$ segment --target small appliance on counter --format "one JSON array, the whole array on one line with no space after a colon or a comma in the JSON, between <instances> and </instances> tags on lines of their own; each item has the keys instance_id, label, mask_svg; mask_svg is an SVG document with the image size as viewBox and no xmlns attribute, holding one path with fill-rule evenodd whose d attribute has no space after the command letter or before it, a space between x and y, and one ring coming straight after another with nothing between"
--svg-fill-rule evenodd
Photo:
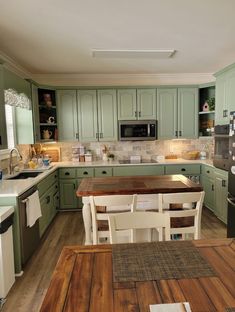
<instances>
[{"instance_id":1,"label":"small appliance on counter","mask_svg":"<svg viewBox=\"0 0 235 312\"><path fill-rule=\"evenodd\" d=\"M160 162L165 160L165 156L163 155L152 155L151 160L152 160L156 162Z\"/></svg>"},{"instance_id":2,"label":"small appliance on counter","mask_svg":"<svg viewBox=\"0 0 235 312\"><path fill-rule=\"evenodd\" d=\"M130 158L130 163L141 163L141 156L139 155L131 155Z\"/></svg>"},{"instance_id":3,"label":"small appliance on counter","mask_svg":"<svg viewBox=\"0 0 235 312\"><path fill-rule=\"evenodd\" d=\"M201 151L200 154L200 160L206 160L207 156L207 155L206 151Z\"/></svg>"}]
</instances>

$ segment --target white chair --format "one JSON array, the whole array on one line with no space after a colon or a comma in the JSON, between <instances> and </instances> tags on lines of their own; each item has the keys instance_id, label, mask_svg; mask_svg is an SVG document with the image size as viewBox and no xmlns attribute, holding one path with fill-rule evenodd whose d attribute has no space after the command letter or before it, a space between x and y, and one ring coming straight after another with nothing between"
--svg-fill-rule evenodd
<instances>
[{"instance_id":1,"label":"white chair","mask_svg":"<svg viewBox=\"0 0 235 312\"><path fill-rule=\"evenodd\" d=\"M205 192L203 191L201 192L177 193L163 194L159 194L159 202L158 204L159 212L163 212L167 211L171 218L178 218L193 217L193 224L188 226L170 227L170 234L181 234L183 239L185 239L185 234L193 234L193 239L200 239L201 231L201 221L202 209ZM182 204L182 210L167 210L164 208L167 203L167 205L174 204ZM195 208L191 207L195 206ZM161 232L160 235L161 237Z\"/></svg>"},{"instance_id":2,"label":"white chair","mask_svg":"<svg viewBox=\"0 0 235 312\"><path fill-rule=\"evenodd\" d=\"M90 203L92 219L92 226L93 244L100 244L100 238L105 238L109 239L108 218L109 214L124 212L130 211L132 212L136 210L137 199L137 195L109 195L105 196L90 196ZM104 207L104 212L97 212L97 207ZM102 230L102 225L98 228L98 223L102 223L106 223ZM129 234L126 232L121 233L125 236Z\"/></svg>"},{"instance_id":3,"label":"white chair","mask_svg":"<svg viewBox=\"0 0 235 312\"><path fill-rule=\"evenodd\" d=\"M140 229L156 229L158 232L160 228L164 233L165 240L170 240L170 219L169 214L165 213L151 212L142 212L136 211L138 212L128 212L120 214L109 215L108 220L109 220L110 240L111 244L118 243L118 237L117 235L119 231L126 230L131 230L131 237L130 242L136 242L135 235L135 230ZM162 236L161 239L162 241Z\"/></svg>"}]
</instances>

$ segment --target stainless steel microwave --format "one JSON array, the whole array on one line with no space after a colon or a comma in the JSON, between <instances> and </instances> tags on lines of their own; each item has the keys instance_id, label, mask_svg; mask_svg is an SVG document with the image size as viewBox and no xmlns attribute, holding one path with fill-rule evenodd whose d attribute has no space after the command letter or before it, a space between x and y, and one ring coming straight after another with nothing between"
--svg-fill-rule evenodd
<instances>
[{"instance_id":1,"label":"stainless steel microwave","mask_svg":"<svg viewBox=\"0 0 235 312\"><path fill-rule=\"evenodd\" d=\"M129 121L119 121L119 140L124 141L128 141L133 140L137 141L138 140L156 140L157 138L157 121L155 120L131 120L133 121L127 120Z\"/></svg>"}]
</instances>

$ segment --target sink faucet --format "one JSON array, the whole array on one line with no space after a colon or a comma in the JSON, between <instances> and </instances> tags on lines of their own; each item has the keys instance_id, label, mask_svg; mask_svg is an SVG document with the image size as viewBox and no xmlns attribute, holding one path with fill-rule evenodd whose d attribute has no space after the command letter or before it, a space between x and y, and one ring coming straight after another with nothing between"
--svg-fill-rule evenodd
<instances>
[{"instance_id":1,"label":"sink faucet","mask_svg":"<svg viewBox=\"0 0 235 312\"><path fill-rule=\"evenodd\" d=\"M14 165L13 164L13 156L12 156L14 151L16 152L17 156L17 161L18 161L22 159L22 157L19 152L17 148L12 148L10 151L10 155L9 168L9 172L11 175L14 171L14 169L17 165L18 164Z\"/></svg>"}]
</instances>

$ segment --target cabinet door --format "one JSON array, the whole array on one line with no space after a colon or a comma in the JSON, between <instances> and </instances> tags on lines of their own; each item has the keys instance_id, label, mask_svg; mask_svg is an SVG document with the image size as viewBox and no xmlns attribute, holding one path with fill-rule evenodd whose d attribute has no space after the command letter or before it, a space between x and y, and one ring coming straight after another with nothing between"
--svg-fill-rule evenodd
<instances>
[{"instance_id":1,"label":"cabinet door","mask_svg":"<svg viewBox=\"0 0 235 312\"><path fill-rule=\"evenodd\" d=\"M58 137L60 141L69 141L78 139L78 132L77 115L76 94L76 90L57 90L56 94L57 96L57 113L58 133Z\"/></svg>"},{"instance_id":2,"label":"cabinet door","mask_svg":"<svg viewBox=\"0 0 235 312\"><path fill-rule=\"evenodd\" d=\"M226 105L224 114L225 116L226 123L228 123L230 122L230 118L229 117L230 111L235 111L235 69L232 69L228 72L227 77L227 81L226 88L227 86L226 93Z\"/></svg>"},{"instance_id":3,"label":"cabinet door","mask_svg":"<svg viewBox=\"0 0 235 312\"><path fill-rule=\"evenodd\" d=\"M117 91L118 97L118 120L136 120L137 118L137 110L136 93L136 89L120 89Z\"/></svg>"},{"instance_id":4,"label":"cabinet door","mask_svg":"<svg viewBox=\"0 0 235 312\"><path fill-rule=\"evenodd\" d=\"M116 141L117 139L117 107L116 94L116 90L99 90L98 93L98 117L99 137L99 141Z\"/></svg>"},{"instance_id":5,"label":"cabinet door","mask_svg":"<svg viewBox=\"0 0 235 312\"><path fill-rule=\"evenodd\" d=\"M158 138L161 139L167 139L176 138L177 136L177 89L173 88L168 88L170 89L158 89L157 92L157 108L158 130Z\"/></svg>"},{"instance_id":6,"label":"cabinet door","mask_svg":"<svg viewBox=\"0 0 235 312\"><path fill-rule=\"evenodd\" d=\"M98 133L97 112L97 108L96 91L94 90L79 90L77 93L78 116L79 130L79 140L82 141L97 141L98 139Z\"/></svg>"},{"instance_id":7,"label":"cabinet door","mask_svg":"<svg viewBox=\"0 0 235 312\"><path fill-rule=\"evenodd\" d=\"M137 115L139 120L152 120L150 119L156 120L156 89L138 89L137 92Z\"/></svg>"},{"instance_id":8,"label":"cabinet door","mask_svg":"<svg viewBox=\"0 0 235 312\"><path fill-rule=\"evenodd\" d=\"M221 125L226 124L230 121L229 120L226 95L226 82L227 76L226 74L222 74L222 75L216 78L216 96L215 115L215 125Z\"/></svg>"},{"instance_id":9,"label":"cabinet door","mask_svg":"<svg viewBox=\"0 0 235 312\"><path fill-rule=\"evenodd\" d=\"M203 174L201 183L205 192L205 196L204 201L205 206L214 212L215 208L215 202L214 198L215 194L215 190L214 179L209 178Z\"/></svg>"},{"instance_id":10,"label":"cabinet door","mask_svg":"<svg viewBox=\"0 0 235 312\"><path fill-rule=\"evenodd\" d=\"M220 170L216 170L215 173L215 212L216 216L220 219L225 223L227 223L227 203L228 183L228 174L227 172L223 172Z\"/></svg>"},{"instance_id":11,"label":"cabinet door","mask_svg":"<svg viewBox=\"0 0 235 312\"><path fill-rule=\"evenodd\" d=\"M178 91L178 137L181 138L193 139L198 137L198 89L196 88L179 88Z\"/></svg>"},{"instance_id":12,"label":"cabinet door","mask_svg":"<svg viewBox=\"0 0 235 312\"><path fill-rule=\"evenodd\" d=\"M36 85L32 84L31 86L32 92L32 103L33 117L34 135L34 141L36 142L40 141L40 132L39 115L39 107L38 92L38 88Z\"/></svg>"},{"instance_id":13,"label":"cabinet door","mask_svg":"<svg viewBox=\"0 0 235 312\"><path fill-rule=\"evenodd\" d=\"M77 209L78 207L76 194L76 190L77 186L76 179L62 179L64 180L60 180L60 209Z\"/></svg>"}]
</instances>

